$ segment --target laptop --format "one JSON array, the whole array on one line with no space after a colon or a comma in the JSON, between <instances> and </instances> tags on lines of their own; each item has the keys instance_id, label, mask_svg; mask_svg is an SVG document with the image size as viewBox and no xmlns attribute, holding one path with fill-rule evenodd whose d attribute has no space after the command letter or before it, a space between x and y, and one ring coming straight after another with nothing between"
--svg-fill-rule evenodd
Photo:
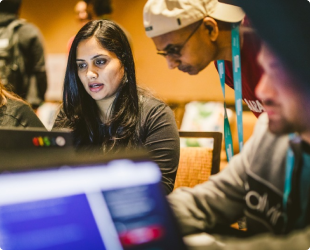
<instances>
[{"instance_id":1,"label":"laptop","mask_svg":"<svg viewBox=\"0 0 310 250\"><path fill-rule=\"evenodd\" d=\"M38 165L34 168L31 166L19 168L17 162L12 165L0 166L0 248L4 250L66 250L70 249L81 250L123 250L158 250L185 249L184 245L161 186L161 174L157 165L136 153L125 156L118 155L112 159L94 159L90 161L81 153L68 155L72 160L60 158L65 163L61 164L54 160L62 150L45 152L45 161L50 162L49 168L42 160L43 168Z\"/></svg>"},{"instance_id":2,"label":"laptop","mask_svg":"<svg viewBox=\"0 0 310 250\"><path fill-rule=\"evenodd\" d=\"M48 131L42 128L24 128L0 127L0 150L12 150L37 148L40 149L52 148L56 148L73 147L73 138L71 130L66 129L58 130Z\"/></svg>"}]
</instances>

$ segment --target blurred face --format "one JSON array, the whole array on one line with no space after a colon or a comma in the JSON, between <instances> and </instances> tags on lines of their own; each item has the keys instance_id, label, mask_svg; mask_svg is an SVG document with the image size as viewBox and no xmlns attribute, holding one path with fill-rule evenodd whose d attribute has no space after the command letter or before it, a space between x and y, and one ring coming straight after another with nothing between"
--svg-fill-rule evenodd
<instances>
[{"instance_id":1,"label":"blurred face","mask_svg":"<svg viewBox=\"0 0 310 250\"><path fill-rule=\"evenodd\" d=\"M210 39L206 34L204 26L201 21L197 23L183 28L182 29L171 32L152 38L153 41L159 53L165 57L169 68L172 69L177 68L182 71L191 75L196 75L213 61L215 60L215 56L217 51L215 46Z\"/></svg>"},{"instance_id":2,"label":"blurred face","mask_svg":"<svg viewBox=\"0 0 310 250\"><path fill-rule=\"evenodd\" d=\"M309 106L310 105L309 98L302 90L297 87L298 80L285 68L277 57L264 45L263 45L258 57L258 60L264 71L259 83L256 88L256 95L261 100L269 118L269 127L270 131L276 134L281 134L295 132L303 133L307 131L307 125L310 121Z\"/></svg>"},{"instance_id":3,"label":"blurred face","mask_svg":"<svg viewBox=\"0 0 310 250\"><path fill-rule=\"evenodd\" d=\"M77 48L77 56L76 60L78 72L78 75L87 93L99 104L101 100L103 100L115 95L122 82L124 74L124 69L120 61L113 52L108 51L101 46L94 37L80 42Z\"/></svg>"},{"instance_id":4,"label":"blurred face","mask_svg":"<svg viewBox=\"0 0 310 250\"><path fill-rule=\"evenodd\" d=\"M80 1L75 5L75 9L74 9L76 16L77 20L81 22L86 24L87 21L89 21L89 17L87 11L87 5L84 1Z\"/></svg>"}]
</instances>

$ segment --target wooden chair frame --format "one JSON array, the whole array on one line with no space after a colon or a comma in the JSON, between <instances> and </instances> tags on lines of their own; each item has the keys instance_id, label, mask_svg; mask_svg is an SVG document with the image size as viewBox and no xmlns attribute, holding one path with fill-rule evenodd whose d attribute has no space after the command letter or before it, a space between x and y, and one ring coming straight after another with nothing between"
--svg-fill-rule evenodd
<instances>
[{"instance_id":1,"label":"wooden chair frame","mask_svg":"<svg viewBox=\"0 0 310 250\"><path fill-rule=\"evenodd\" d=\"M222 144L222 136L223 136L221 132L202 132L184 131L179 131L179 135L180 137L191 138L213 138L214 140L213 146L212 161L212 166L211 175L218 173L220 169L220 156Z\"/></svg>"}]
</instances>

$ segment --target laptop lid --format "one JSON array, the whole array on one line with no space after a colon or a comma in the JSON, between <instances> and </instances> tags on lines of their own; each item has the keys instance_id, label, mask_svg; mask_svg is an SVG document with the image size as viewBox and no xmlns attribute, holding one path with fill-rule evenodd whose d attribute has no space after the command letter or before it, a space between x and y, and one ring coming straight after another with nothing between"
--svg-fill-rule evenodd
<instances>
[{"instance_id":1,"label":"laptop lid","mask_svg":"<svg viewBox=\"0 0 310 250\"><path fill-rule=\"evenodd\" d=\"M0 150L14 150L23 149L40 148L40 149L47 148L60 148L69 147L73 146L73 136L71 131L66 129L58 130L48 131L42 128L30 128L0 127Z\"/></svg>"},{"instance_id":2,"label":"laptop lid","mask_svg":"<svg viewBox=\"0 0 310 250\"><path fill-rule=\"evenodd\" d=\"M171 211L166 200L160 183L161 175L159 168L153 162L146 160L134 161L127 158L122 158L104 163L83 164L79 166L65 164L61 168L4 173L0 174L0 248L7 250L49 250L80 249L95 250L105 249L109 250L128 249L138 250L143 249L184 249L183 241L179 234Z\"/></svg>"}]
</instances>

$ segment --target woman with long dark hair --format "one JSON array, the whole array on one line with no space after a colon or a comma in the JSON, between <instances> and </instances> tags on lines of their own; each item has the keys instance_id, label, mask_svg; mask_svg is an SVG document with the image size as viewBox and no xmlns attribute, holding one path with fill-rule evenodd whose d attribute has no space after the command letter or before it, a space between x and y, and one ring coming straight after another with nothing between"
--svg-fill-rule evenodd
<instances>
[{"instance_id":1,"label":"woman with long dark hair","mask_svg":"<svg viewBox=\"0 0 310 250\"><path fill-rule=\"evenodd\" d=\"M87 23L77 34L70 49L64 85L63 102L63 107L56 119L54 127L63 127L73 129L76 147L100 147L105 153L119 150L121 148L131 149L144 148L149 151L154 160L159 166L162 172L162 180L167 194L173 190L179 158L179 136L173 113L169 107L137 87L136 83L135 68L132 52L125 34L114 22L107 20L98 20Z\"/></svg>"},{"instance_id":2,"label":"woman with long dark hair","mask_svg":"<svg viewBox=\"0 0 310 250\"><path fill-rule=\"evenodd\" d=\"M28 104L19 97L13 93L5 89L5 88L0 81L0 127L40 127L45 128L44 126L32 109L29 104Z\"/></svg>"}]
</instances>

